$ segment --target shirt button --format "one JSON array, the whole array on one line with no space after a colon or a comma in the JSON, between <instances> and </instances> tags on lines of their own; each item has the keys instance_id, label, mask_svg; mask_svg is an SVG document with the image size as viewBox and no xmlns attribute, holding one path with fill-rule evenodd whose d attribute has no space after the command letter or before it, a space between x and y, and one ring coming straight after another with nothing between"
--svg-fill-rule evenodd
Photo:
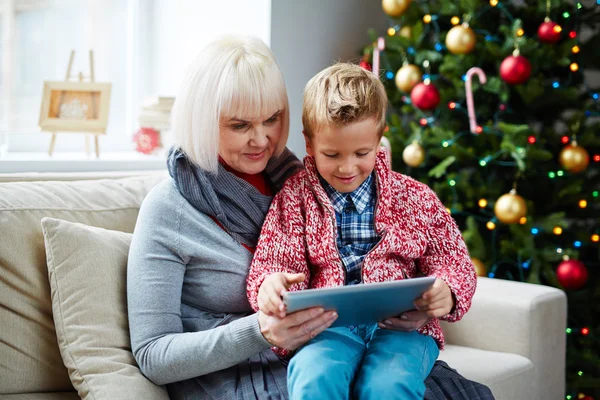
<instances>
[{"instance_id":1,"label":"shirt button","mask_svg":"<svg viewBox=\"0 0 600 400\"><path fill-rule=\"evenodd\" d=\"M344 210L345 214L349 214L353 211L349 208L347 208Z\"/></svg>"}]
</instances>

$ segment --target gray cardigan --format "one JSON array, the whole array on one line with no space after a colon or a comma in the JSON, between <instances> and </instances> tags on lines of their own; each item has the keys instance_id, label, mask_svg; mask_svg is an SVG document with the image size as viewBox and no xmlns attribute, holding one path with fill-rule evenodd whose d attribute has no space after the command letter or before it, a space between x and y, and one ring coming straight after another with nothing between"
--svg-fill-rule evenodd
<instances>
[{"instance_id":1,"label":"gray cardigan","mask_svg":"<svg viewBox=\"0 0 600 400\"><path fill-rule=\"evenodd\" d=\"M260 354L264 354L257 362L264 365L281 363L269 350L270 346L260 332L257 315L253 313L246 296L246 279L252 255L248 250L235 241L209 217L201 213L188 203L177 190L172 180L168 179L150 191L141 207L129 253L127 284L128 310L133 354L143 373L156 384L167 384L204 376L204 382L195 382L200 386L210 386L213 379L220 382L216 388L222 395L223 381L240 379L238 365ZM169 388L171 395L178 391L200 390L199 398L210 394L210 388L190 388L191 382ZM285 378L285 366L271 365L268 369L279 371ZM230 382L230 397L240 397L235 395L237 382ZM286 391L280 380L275 387Z\"/></svg>"}]
</instances>

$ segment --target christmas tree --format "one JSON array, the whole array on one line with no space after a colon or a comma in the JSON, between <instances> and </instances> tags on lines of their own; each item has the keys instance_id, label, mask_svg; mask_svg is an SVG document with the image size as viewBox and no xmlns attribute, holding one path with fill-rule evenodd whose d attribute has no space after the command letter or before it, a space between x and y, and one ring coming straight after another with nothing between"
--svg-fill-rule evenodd
<instances>
[{"instance_id":1,"label":"christmas tree","mask_svg":"<svg viewBox=\"0 0 600 400\"><path fill-rule=\"evenodd\" d=\"M361 66L374 69L386 86L391 105L385 135L391 142L393 169L418 179L433 188L460 226L479 275L555 286L565 290L568 297L567 362L567 399L599 397L600 382L600 288L598 284L600 249L600 133L598 89L585 79L584 71L599 70L600 22L600 1L569 2L560 0L526 1L479 0L437 1L382 0L382 9L390 19L387 33L370 31L371 44L364 48Z\"/></svg>"}]
</instances>

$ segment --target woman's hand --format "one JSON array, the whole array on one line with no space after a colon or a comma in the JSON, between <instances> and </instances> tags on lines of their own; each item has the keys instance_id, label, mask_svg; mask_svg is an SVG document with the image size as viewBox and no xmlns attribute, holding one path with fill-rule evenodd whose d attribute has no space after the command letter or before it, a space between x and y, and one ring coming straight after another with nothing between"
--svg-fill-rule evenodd
<instances>
[{"instance_id":1,"label":"woman's hand","mask_svg":"<svg viewBox=\"0 0 600 400\"><path fill-rule=\"evenodd\" d=\"M389 329L393 330L410 332L418 329L425 325L429 320L429 318L425 312L414 310L416 311L410 311L403 313L400 317L388 318L385 320L378 323L379 327L383 329Z\"/></svg>"},{"instance_id":2,"label":"woman's hand","mask_svg":"<svg viewBox=\"0 0 600 400\"><path fill-rule=\"evenodd\" d=\"M290 286L304 281L305 275L301 273L295 274L278 272L280 273L274 273L265 278L259 290L257 300L257 304L260 310L265 314L269 316L277 316L283 319L286 315L285 306L281 298Z\"/></svg>"},{"instance_id":3,"label":"woman's hand","mask_svg":"<svg viewBox=\"0 0 600 400\"><path fill-rule=\"evenodd\" d=\"M414 303L416 310L403 313L399 318L389 318L384 321L379 322L379 328L388 329L403 331L411 331L419 329L428 322L430 318L438 318L447 315L454 307L455 301L451 291L447 284L442 279L436 279L432 287L419 298Z\"/></svg>"},{"instance_id":4,"label":"woman's hand","mask_svg":"<svg viewBox=\"0 0 600 400\"><path fill-rule=\"evenodd\" d=\"M328 328L337 318L337 313L333 311L324 312L323 308L317 307L296 312L288 315L283 318L279 318L275 316L268 316L259 310L258 319L261 332L267 341L274 346L288 350L295 350Z\"/></svg>"}]
</instances>

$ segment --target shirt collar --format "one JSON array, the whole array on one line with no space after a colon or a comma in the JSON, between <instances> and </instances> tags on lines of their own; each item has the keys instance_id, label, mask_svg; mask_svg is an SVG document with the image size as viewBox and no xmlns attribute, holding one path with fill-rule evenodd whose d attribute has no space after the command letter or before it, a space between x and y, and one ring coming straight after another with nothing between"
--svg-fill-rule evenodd
<instances>
[{"instance_id":1,"label":"shirt collar","mask_svg":"<svg viewBox=\"0 0 600 400\"><path fill-rule=\"evenodd\" d=\"M342 213L347 201L347 197L349 196L356 209L359 214L362 214L366 208L371 202L373 195L374 183L373 174L370 174L368 178L356 189L350 193L342 193L333 188L333 187L322 178L320 178L323 187L332 203L334 210L339 213Z\"/></svg>"}]
</instances>

